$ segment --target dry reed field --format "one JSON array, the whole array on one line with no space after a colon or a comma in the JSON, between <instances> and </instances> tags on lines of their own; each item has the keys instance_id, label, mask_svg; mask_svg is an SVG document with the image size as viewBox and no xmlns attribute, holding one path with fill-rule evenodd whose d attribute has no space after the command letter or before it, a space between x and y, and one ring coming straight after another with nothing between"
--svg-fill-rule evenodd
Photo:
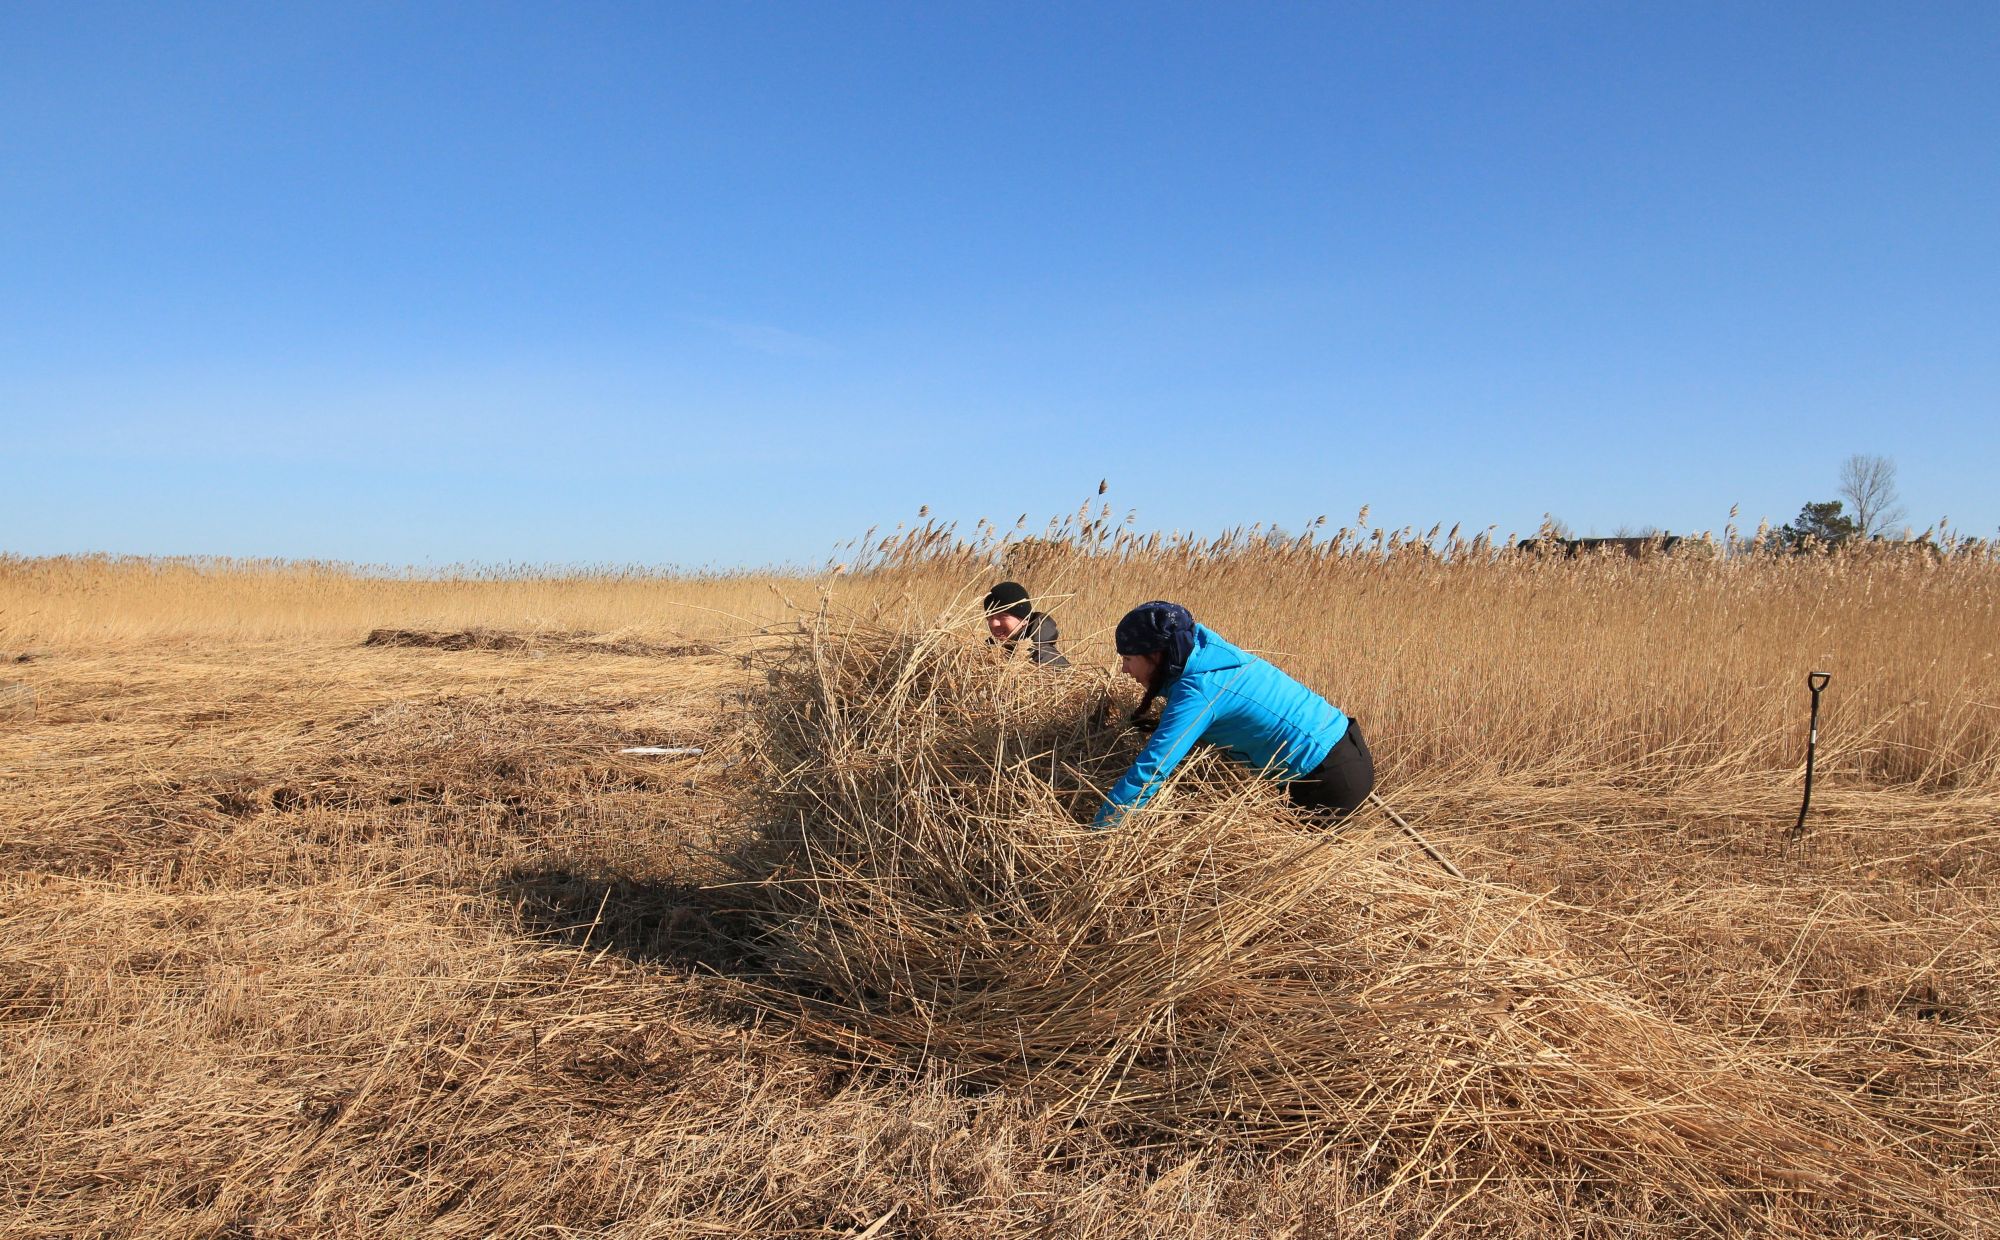
<instances>
[{"instance_id":1,"label":"dry reed field","mask_svg":"<svg viewBox=\"0 0 2000 1240\"><path fill-rule=\"evenodd\" d=\"M0 1233L12 1236L1156 1236L1983 1235L2000 1229L2000 936L1992 845L2000 822L2000 562L1958 542L1789 556L1731 536L1641 558L1548 558L1459 537L1350 531L1141 539L1088 510L1033 539L930 525L855 545L840 571L757 576L513 570L418 577L291 563L0 559ZM1245 772L1202 756L1116 832L1086 829L1098 795L1138 747L1108 636L1125 607L1161 596L1290 670L1362 721L1381 767L1380 791L1466 873L1446 876L1371 809L1329 834ZM1024 580L1063 624L1071 673L1000 660L985 642L976 600L1001 575ZM1830 671L1807 834L1787 842L1800 797L1808 670Z\"/></svg>"}]
</instances>

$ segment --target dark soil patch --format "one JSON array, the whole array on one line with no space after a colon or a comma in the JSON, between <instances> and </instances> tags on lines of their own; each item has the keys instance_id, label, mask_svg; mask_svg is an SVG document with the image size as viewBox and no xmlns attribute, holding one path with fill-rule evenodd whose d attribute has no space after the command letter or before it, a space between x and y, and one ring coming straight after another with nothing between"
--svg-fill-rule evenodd
<instances>
[{"instance_id":1,"label":"dark soil patch","mask_svg":"<svg viewBox=\"0 0 2000 1240\"><path fill-rule=\"evenodd\" d=\"M392 629L376 629L362 643L366 646L389 647L421 647L456 651L472 649L497 650L519 650L527 648L529 641L517 635L479 630L470 630L446 633Z\"/></svg>"},{"instance_id":2,"label":"dark soil patch","mask_svg":"<svg viewBox=\"0 0 2000 1240\"><path fill-rule=\"evenodd\" d=\"M512 652L528 651L607 654L658 657L684 657L722 653L717 647L704 643L663 644L630 639L606 640L590 632L553 632L528 635L482 629L442 632L385 628L371 631L364 641L363 646L428 648L452 651L477 650Z\"/></svg>"}]
</instances>

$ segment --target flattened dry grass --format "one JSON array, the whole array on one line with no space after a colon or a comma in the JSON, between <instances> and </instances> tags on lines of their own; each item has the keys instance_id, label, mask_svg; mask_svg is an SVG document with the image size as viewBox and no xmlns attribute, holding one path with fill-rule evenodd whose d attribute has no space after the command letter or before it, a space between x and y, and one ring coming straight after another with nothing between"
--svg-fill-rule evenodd
<instances>
[{"instance_id":1,"label":"flattened dry grass","mask_svg":"<svg viewBox=\"0 0 2000 1240\"><path fill-rule=\"evenodd\" d=\"M0 1226L7 1235L1031 1236L1983 1234L2000 1224L2000 1009L1994 564L1975 555L1550 561L1346 539L1129 540L1090 522L1062 542L998 548L921 530L836 578L398 580L309 566L0 561L0 677L31 692L36 709L0 715ZM1324 838L1226 764L1198 761L1156 810L1113 839L1082 829L1096 793L1137 742L1105 718L1107 626L1129 603L1161 595L1276 658L1361 718L1384 765L1383 790L1471 875L1454 883L1371 819ZM1002 571L1050 596L1081 669L1065 682L988 664L970 601ZM1833 670L1809 836L1790 849L1808 668ZM703 746L697 758L622 757L625 745Z\"/></svg>"}]
</instances>

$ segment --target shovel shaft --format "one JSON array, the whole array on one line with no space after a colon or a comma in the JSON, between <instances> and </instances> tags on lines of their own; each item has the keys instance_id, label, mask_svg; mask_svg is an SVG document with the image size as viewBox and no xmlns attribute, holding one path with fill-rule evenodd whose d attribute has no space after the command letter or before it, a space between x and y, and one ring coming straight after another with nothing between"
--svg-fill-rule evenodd
<instances>
[{"instance_id":1,"label":"shovel shaft","mask_svg":"<svg viewBox=\"0 0 2000 1240\"><path fill-rule=\"evenodd\" d=\"M1802 802L1798 817L1789 834L1789 838L1796 839L1802 837L1809 807L1812 788L1817 738L1817 719L1819 712L1821 694L1830 680L1830 674L1823 672L1809 673L1810 707L1808 744L1804 777L1804 788Z\"/></svg>"},{"instance_id":2,"label":"shovel shaft","mask_svg":"<svg viewBox=\"0 0 2000 1240\"><path fill-rule=\"evenodd\" d=\"M1371 791L1367 797L1392 820L1407 837L1417 844L1420 849L1446 872L1455 878L1463 880L1466 876L1377 794Z\"/></svg>"}]
</instances>

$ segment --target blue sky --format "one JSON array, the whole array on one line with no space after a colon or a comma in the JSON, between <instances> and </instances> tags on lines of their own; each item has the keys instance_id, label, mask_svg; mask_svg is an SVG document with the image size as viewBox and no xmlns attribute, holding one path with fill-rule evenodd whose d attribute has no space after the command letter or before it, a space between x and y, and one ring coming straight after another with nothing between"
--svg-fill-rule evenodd
<instances>
[{"instance_id":1,"label":"blue sky","mask_svg":"<svg viewBox=\"0 0 2000 1240\"><path fill-rule=\"evenodd\" d=\"M6 5L0 26L0 550L305 556L392 563L613 561L694 566L816 561L869 525L912 519L920 504L966 521L1072 511L1103 477L1148 528L1350 519L1529 531L1551 510L1578 530L1719 528L1736 503L1747 527L1830 495L1848 453L1892 456L1911 517L1991 535L2000 519L2000 5L1612 4Z\"/></svg>"}]
</instances>

